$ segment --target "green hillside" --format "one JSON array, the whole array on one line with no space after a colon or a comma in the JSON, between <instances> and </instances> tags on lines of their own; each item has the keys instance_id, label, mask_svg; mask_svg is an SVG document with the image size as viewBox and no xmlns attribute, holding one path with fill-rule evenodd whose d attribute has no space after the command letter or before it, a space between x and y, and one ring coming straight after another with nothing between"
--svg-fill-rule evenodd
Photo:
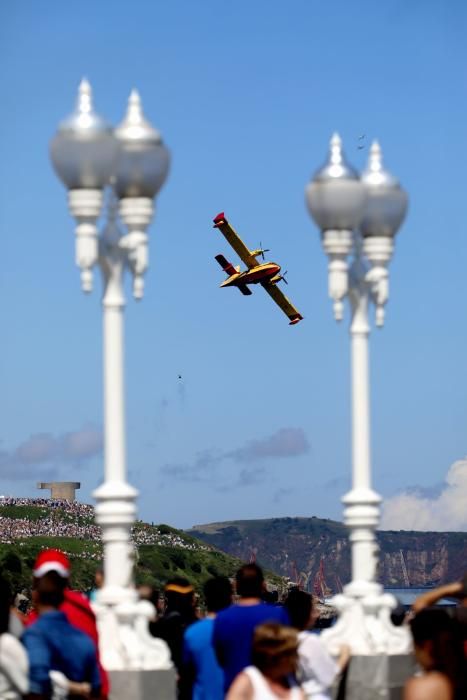
<instances>
[{"instance_id":1,"label":"green hillside","mask_svg":"<svg viewBox=\"0 0 467 700\"><path fill-rule=\"evenodd\" d=\"M29 589L32 577L32 569L36 556L41 549L52 547L66 551L72 562L72 580L74 588L85 591L92 587L96 569L100 566L102 558L102 546L99 529L94 523L92 507L82 504L51 508L47 501L34 500L30 503L0 505L0 569L12 582L15 590ZM211 545L200 541L188 534L164 524L158 525L136 522L132 535L136 550L135 561L135 577L137 583L148 583L160 589L169 578L176 576L184 576L200 591L205 581L212 576L223 575L231 577L242 563L240 559L221 552ZM269 580L276 585L282 583L277 576L271 575Z\"/></svg>"}]
</instances>

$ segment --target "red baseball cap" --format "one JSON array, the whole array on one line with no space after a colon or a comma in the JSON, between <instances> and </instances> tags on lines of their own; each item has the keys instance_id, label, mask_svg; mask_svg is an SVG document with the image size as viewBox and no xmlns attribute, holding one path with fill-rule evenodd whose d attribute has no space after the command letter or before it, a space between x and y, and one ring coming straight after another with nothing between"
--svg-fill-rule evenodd
<instances>
[{"instance_id":1,"label":"red baseball cap","mask_svg":"<svg viewBox=\"0 0 467 700\"><path fill-rule=\"evenodd\" d=\"M70 577L71 567L70 562L66 554L59 550L53 549L49 549L41 552L36 559L33 570L33 576L39 578L51 571L57 572L61 577L66 578Z\"/></svg>"}]
</instances>

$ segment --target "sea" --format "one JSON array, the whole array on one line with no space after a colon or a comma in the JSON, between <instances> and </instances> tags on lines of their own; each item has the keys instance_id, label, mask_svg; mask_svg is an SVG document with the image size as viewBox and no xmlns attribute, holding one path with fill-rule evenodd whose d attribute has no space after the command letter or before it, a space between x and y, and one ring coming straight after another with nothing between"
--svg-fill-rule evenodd
<instances>
[{"instance_id":1,"label":"sea","mask_svg":"<svg viewBox=\"0 0 467 700\"><path fill-rule=\"evenodd\" d=\"M415 599L420 595L427 592L430 588L417 588L389 588L385 589L385 592L394 595L401 605L406 606L411 606ZM437 603L438 606L455 606L456 602L454 599L442 598Z\"/></svg>"}]
</instances>

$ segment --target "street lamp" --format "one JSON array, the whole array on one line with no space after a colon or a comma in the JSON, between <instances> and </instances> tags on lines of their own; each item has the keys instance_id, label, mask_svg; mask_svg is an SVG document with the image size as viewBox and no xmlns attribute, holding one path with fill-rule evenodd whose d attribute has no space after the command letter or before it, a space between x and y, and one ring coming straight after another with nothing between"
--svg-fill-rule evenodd
<instances>
[{"instance_id":1,"label":"street lamp","mask_svg":"<svg viewBox=\"0 0 467 700\"><path fill-rule=\"evenodd\" d=\"M336 134L331 138L329 160L306 187L306 200L311 215L320 228L323 248L328 257L329 295L333 301L335 320L343 319L343 300L348 297L351 310L350 337L351 341L352 401L352 489L344 497L344 520L350 531L351 555L351 582L345 587L342 595L335 596L334 602L340 613L338 623L324 635L331 650L344 642L348 643L356 655L405 654L411 646L407 631L390 624L390 612L396 602L393 596L384 593L381 585L376 582L377 551L376 530L379 520L381 498L371 487L368 337L370 331L369 308L371 301L375 306L376 325L384 325L384 307L388 299L388 265L394 249L394 237L406 214L408 198L396 179L383 168L381 148L377 142L372 143L367 167L360 176L345 160L340 137Z\"/></svg>"},{"instance_id":2,"label":"street lamp","mask_svg":"<svg viewBox=\"0 0 467 700\"><path fill-rule=\"evenodd\" d=\"M159 134L144 117L139 96L134 90L130 95L127 114L122 122L115 130L93 111L91 86L85 79L80 83L76 111L60 125L50 144L51 159L56 173L68 190L69 209L76 222L76 262L81 271L81 285L84 292L92 291L93 267L99 265L103 279L104 459L105 463L104 481L93 494L97 500L96 521L101 526L104 549L104 585L98 596L97 611L103 664L108 670L151 669L171 668L170 655L164 641L150 637L146 623L152 612L152 606L138 600L133 583L134 551L130 535L135 520L137 491L127 483L126 463L123 358L123 313L125 302L123 280L126 269L133 275L133 296L139 300L143 295L143 277L148 265L148 241L147 230L153 215L153 200L165 181L169 166L169 154ZM100 234L97 226L103 207L104 191L108 197L108 215Z\"/></svg>"}]
</instances>

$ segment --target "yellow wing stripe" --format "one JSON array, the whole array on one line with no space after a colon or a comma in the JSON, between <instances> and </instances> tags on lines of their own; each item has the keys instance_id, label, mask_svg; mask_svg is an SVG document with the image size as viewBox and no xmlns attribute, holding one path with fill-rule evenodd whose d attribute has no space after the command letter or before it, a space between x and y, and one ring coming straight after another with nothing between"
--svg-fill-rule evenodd
<instances>
[{"instance_id":1,"label":"yellow wing stripe","mask_svg":"<svg viewBox=\"0 0 467 700\"><path fill-rule=\"evenodd\" d=\"M224 217L215 223L215 227L220 230L228 242L243 262L247 265L249 269L258 265L256 257L252 255L250 251L243 242L239 236L227 220Z\"/></svg>"},{"instance_id":2,"label":"yellow wing stripe","mask_svg":"<svg viewBox=\"0 0 467 700\"><path fill-rule=\"evenodd\" d=\"M302 317L297 309L276 285L268 281L261 283L265 290L285 313L291 321L297 319L301 321Z\"/></svg>"}]
</instances>

